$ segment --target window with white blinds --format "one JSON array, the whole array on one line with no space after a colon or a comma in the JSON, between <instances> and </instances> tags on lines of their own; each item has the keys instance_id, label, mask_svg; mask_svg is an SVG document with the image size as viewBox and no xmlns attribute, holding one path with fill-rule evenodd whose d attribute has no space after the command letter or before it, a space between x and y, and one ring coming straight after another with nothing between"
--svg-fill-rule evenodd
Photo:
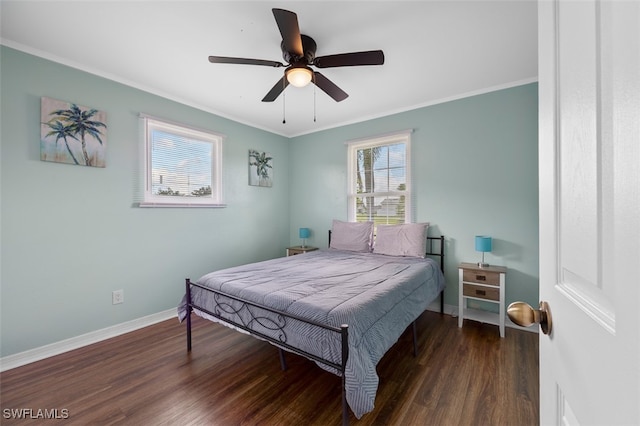
<instances>
[{"instance_id":1,"label":"window with white blinds","mask_svg":"<svg viewBox=\"0 0 640 426\"><path fill-rule=\"evenodd\" d=\"M349 221L372 221L376 224L398 224L411 222L410 136L411 130L373 138L347 142L348 152L349 194L348 193Z\"/></svg>"},{"instance_id":2,"label":"window with white blinds","mask_svg":"<svg viewBox=\"0 0 640 426\"><path fill-rule=\"evenodd\" d=\"M148 117L143 115L145 146L145 191L144 202L139 204L144 207L223 207L221 178L222 174L222 144L224 137L214 133L198 130Z\"/></svg>"}]
</instances>

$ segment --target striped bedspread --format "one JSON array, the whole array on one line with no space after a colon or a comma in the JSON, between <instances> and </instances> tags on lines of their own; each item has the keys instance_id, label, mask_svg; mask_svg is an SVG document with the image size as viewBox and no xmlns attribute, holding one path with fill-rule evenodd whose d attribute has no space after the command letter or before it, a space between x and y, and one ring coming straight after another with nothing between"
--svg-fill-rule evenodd
<instances>
[{"instance_id":1,"label":"striped bedspread","mask_svg":"<svg viewBox=\"0 0 640 426\"><path fill-rule=\"evenodd\" d=\"M379 380L376 371L377 363L404 331L444 289L444 278L437 263L430 259L399 257L326 249L295 256L280 258L226 269L206 274L195 282L199 284L294 315L337 327L343 324L349 325L349 355L346 371L346 385L347 401L357 418L373 410ZM338 334L289 319L284 319L258 309L243 309L239 304L193 286L192 299L194 304L215 312L221 311L224 317L236 321L248 322L292 346L333 361L339 364L341 355L340 338ZM178 308L180 321L186 317L186 307L184 299ZM217 322L216 318L194 309L196 314ZM319 363L322 368L333 369Z\"/></svg>"}]
</instances>

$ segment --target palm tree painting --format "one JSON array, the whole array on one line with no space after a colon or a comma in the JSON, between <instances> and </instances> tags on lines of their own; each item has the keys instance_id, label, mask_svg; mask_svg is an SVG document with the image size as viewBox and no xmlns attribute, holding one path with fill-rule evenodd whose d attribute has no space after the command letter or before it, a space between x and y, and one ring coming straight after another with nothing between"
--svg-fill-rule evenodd
<instances>
[{"instance_id":1,"label":"palm tree painting","mask_svg":"<svg viewBox=\"0 0 640 426\"><path fill-rule=\"evenodd\" d=\"M273 167L271 154L264 152L259 152L256 150L249 150L249 185L267 187L271 187L272 185Z\"/></svg>"},{"instance_id":2,"label":"palm tree painting","mask_svg":"<svg viewBox=\"0 0 640 426\"><path fill-rule=\"evenodd\" d=\"M41 127L40 156L42 161L48 161L105 168L106 146L106 116L105 112L50 98L41 97Z\"/></svg>"}]
</instances>

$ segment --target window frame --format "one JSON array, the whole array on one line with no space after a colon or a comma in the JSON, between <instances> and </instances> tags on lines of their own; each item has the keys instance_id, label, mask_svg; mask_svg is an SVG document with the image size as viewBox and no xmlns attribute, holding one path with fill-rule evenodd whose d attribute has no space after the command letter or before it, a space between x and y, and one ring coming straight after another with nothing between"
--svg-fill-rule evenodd
<instances>
[{"instance_id":1,"label":"window frame","mask_svg":"<svg viewBox=\"0 0 640 426\"><path fill-rule=\"evenodd\" d=\"M144 190L143 201L139 203L139 207L195 207L216 208L227 207L223 201L222 170L222 150L225 136L221 134L208 130L199 129L182 124L142 114L140 116L143 121L144 173ZM153 193L152 177L153 173L152 154L152 140L151 135L157 130L200 142L211 144L211 196L183 196L177 197L159 195Z\"/></svg>"},{"instance_id":2,"label":"window frame","mask_svg":"<svg viewBox=\"0 0 640 426\"><path fill-rule=\"evenodd\" d=\"M402 194L405 198L405 208L404 223L411 223L413 219L412 196L411 151L411 135L414 130L411 129L378 136L351 140L346 142L348 149L347 159L348 163L347 171L348 175L347 181L348 221L353 222L357 221L356 203L357 198L363 196L357 192L357 154L358 150L383 146L389 146L401 143L405 143L405 170L406 176L405 191L372 192L370 196L377 197L385 197Z\"/></svg>"}]
</instances>

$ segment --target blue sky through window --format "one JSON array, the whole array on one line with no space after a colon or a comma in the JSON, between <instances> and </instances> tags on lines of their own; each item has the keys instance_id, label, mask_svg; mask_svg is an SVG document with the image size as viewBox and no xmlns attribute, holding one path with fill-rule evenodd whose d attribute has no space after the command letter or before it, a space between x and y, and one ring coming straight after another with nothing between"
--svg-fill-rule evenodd
<instances>
[{"instance_id":1,"label":"blue sky through window","mask_svg":"<svg viewBox=\"0 0 640 426\"><path fill-rule=\"evenodd\" d=\"M194 191L212 186L212 151L213 147L211 142L199 140L160 130L153 130L151 135L152 193L157 194L161 191L174 191L174 195L191 196Z\"/></svg>"}]
</instances>

